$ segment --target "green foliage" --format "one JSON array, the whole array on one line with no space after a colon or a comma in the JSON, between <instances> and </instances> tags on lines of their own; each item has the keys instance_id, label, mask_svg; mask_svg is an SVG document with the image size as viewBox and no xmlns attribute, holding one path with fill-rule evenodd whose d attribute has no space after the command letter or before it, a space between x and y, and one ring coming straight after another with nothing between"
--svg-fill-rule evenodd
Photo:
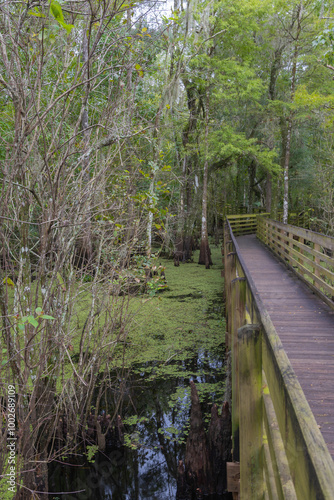
<instances>
[{"instance_id":1,"label":"green foliage","mask_svg":"<svg viewBox=\"0 0 334 500\"><path fill-rule=\"evenodd\" d=\"M135 301L140 307L137 313L135 329L131 329L129 339L133 347L129 346L128 355L132 365L140 365L134 369L139 373L147 371L150 380L160 377L169 376L180 376L189 377L194 375L193 371L180 367L180 361L191 358L194 352L203 349L214 351L223 345L224 339L222 332L224 328L224 319L209 318L211 305L216 296L216 290L222 286L219 270L219 249L213 252L216 264L209 270L203 270L202 266L193 263L185 265L180 269L174 266L172 261L161 259L165 271L169 289L161 295L152 297L148 300L144 298L141 302ZM205 271L205 280L201 277ZM151 364L154 360L153 370Z\"/></svg>"},{"instance_id":2,"label":"green foliage","mask_svg":"<svg viewBox=\"0 0 334 500\"><path fill-rule=\"evenodd\" d=\"M86 455L87 457L87 461L91 463L94 463L95 461L95 456L99 450L98 445L88 445L86 449L87 449Z\"/></svg>"},{"instance_id":3,"label":"green foliage","mask_svg":"<svg viewBox=\"0 0 334 500\"><path fill-rule=\"evenodd\" d=\"M40 319L49 320L54 320L55 318L49 315L44 314L43 309L39 307L35 309L36 316L31 315L27 316L21 316L17 315L17 326L19 330L24 331L25 329L25 325L28 324L32 325L36 329L40 324L38 320Z\"/></svg>"},{"instance_id":4,"label":"green foliage","mask_svg":"<svg viewBox=\"0 0 334 500\"><path fill-rule=\"evenodd\" d=\"M287 119L292 118L289 200L293 210L314 209L312 218L323 231L333 232L333 96L333 33L330 2L305 1L298 47L295 43L297 0L223 0L184 3L183 8L153 22L151 13L144 14L144 5L79 1L73 12L60 0L44 2L3 2L0 7L3 29L0 64L0 199L2 255L1 298L3 330L7 338L0 356L5 380L11 376L11 365L21 374L21 391L29 394L37 373L42 373L43 394L63 389L64 398L73 396L76 384L86 384L89 392L99 376L123 367L144 384L166 383L165 407L180 414L189 411L189 394L186 381L192 376L201 378L200 399L205 402L221 396L224 387L211 380L210 367L223 371L209 351L223 354L224 319L212 316L213 288L219 286L218 249L210 271L191 263L176 269L171 262L158 258L160 246L147 258L148 235L170 255L193 237L197 238L201 222L200 205L203 198L203 166L208 159L209 189L207 217L211 234L221 232L222 218L226 205L263 208L270 195L277 210L282 198L281 164L284 153ZM184 433L159 424L166 439L183 439ZM26 434L25 449L37 450L37 437ZM136 435L130 433L127 439L130 446L140 445ZM296 61L295 89L291 87L293 62ZM82 409L90 395L82 391L83 399L77 403ZM88 43L88 61L84 62L83 40ZM158 274L148 280L147 271L155 267ZM32 412L30 417L43 420L47 416ZM9 351L13 345L16 353L9 364ZM133 425L140 430L142 413L137 420ZM174 381L184 379L182 388ZM160 275L164 267L167 281Z\"/></svg>"},{"instance_id":5,"label":"green foliage","mask_svg":"<svg viewBox=\"0 0 334 500\"><path fill-rule=\"evenodd\" d=\"M62 8L60 4L57 0L51 0L50 3L50 12L51 14L59 24L61 26L65 29L68 35L72 32L71 31L74 27L74 25L68 24L65 22L63 13Z\"/></svg>"}]
</instances>

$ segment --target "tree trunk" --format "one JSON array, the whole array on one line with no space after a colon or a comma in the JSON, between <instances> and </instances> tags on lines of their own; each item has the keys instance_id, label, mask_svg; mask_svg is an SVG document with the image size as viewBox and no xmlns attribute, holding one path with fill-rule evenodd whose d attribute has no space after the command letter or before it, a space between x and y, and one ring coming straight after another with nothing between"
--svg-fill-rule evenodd
<instances>
[{"instance_id":1,"label":"tree trunk","mask_svg":"<svg viewBox=\"0 0 334 500\"><path fill-rule=\"evenodd\" d=\"M88 155L83 161L82 167L83 173L83 177L82 196L87 200L83 205L83 214L84 222L82 228L83 234L81 238L80 253L82 257L82 264L91 264L93 250L92 243L91 216L91 204L89 188L90 178L89 166L90 160ZM90 86L88 82L84 87L83 108L81 122L81 127L83 135L84 152L88 151L90 135L88 109L87 110ZM82 48L82 61L85 68L83 76L87 81L89 77L89 50L87 32L86 26L83 31Z\"/></svg>"},{"instance_id":2,"label":"tree trunk","mask_svg":"<svg viewBox=\"0 0 334 500\"><path fill-rule=\"evenodd\" d=\"M146 255L150 258L151 257L152 237L153 214L154 194L155 176L155 172L154 168L152 168L150 185L149 190L149 201L151 210L149 210L148 217L147 227L146 231L147 235L146 251Z\"/></svg>"},{"instance_id":3,"label":"tree trunk","mask_svg":"<svg viewBox=\"0 0 334 500\"><path fill-rule=\"evenodd\" d=\"M285 150L283 178L283 187L284 191L283 198L283 223L288 224L289 195L289 170L291 147L291 140L293 124L293 111L290 111L287 120L287 126ZM297 14L297 27L296 34L294 38L295 44L293 58L291 81L291 95L290 102L294 103L296 79L297 63L299 51L299 39L301 32L301 21L303 9L303 4L302 2L298 5Z\"/></svg>"},{"instance_id":4,"label":"tree trunk","mask_svg":"<svg viewBox=\"0 0 334 500\"><path fill-rule=\"evenodd\" d=\"M186 150L194 146L197 138L196 128L201 109L201 104L198 100L198 93L196 88L193 83L184 78L182 80L185 87L187 95L187 102L189 114L188 122L183 131L182 137L182 141L184 149L183 170L182 174L183 180L181 188L178 233L176 237L176 252L183 252L183 261L191 260L192 255L192 240L194 224L196 213L194 195L194 173L197 162L197 154Z\"/></svg>"},{"instance_id":5,"label":"tree trunk","mask_svg":"<svg viewBox=\"0 0 334 500\"><path fill-rule=\"evenodd\" d=\"M211 483L211 467L209 455L207 439L204 427L198 394L194 382L190 380L191 392L191 400L190 429L186 445L186 450L185 463L188 483L191 485L191 489L194 491L200 490L201 494L208 494L212 492Z\"/></svg>"},{"instance_id":6,"label":"tree trunk","mask_svg":"<svg viewBox=\"0 0 334 500\"><path fill-rule=\"evenodd\" d=\"M249 182L248 203L248 208L247 212L252 214L253 210L254 200L254 195L256 171L256 164L255 160L252 160L251 163L248 168L249 178Z\"/></svg>"},{"instance_id":7,"label":"tree trunk","mask_svg":"<svg viewBox=\"0 0 334 500\"><path fill-rule=\"evenodd\" d=\"M201 241L200 246L199 264L204 264L208 270L212 264L211 254L208 241L207 218L207 208L208 186L208 142L209 120L209 87L206 91L205 116L205 155L203 177L202 209Z\"/></svg>"},{"instance_id":8,"label":"tree trunk","mask_svg":"<svg viewBox=\"0 0 334 500\"><path fill-rule=\"evenodd\" d=\"M179 464L177 470L177 487L176 500L190 500L191 498L191 494L189 491L189 489L186 481L186 477L184 465L182 460L179 460Z\"/></svg>"},{"instance_id":9,"label":"tree trunk","mask_svg":"<svg viewBox=\"0 0 334 500\"><path fill-rule=\"evenodd\" d=\"M272 203L272 176L269 172L267 175L266 186L266 211L267 213L271 213Z\"/></svg>"},{"instance_id":10,"label":"tree trunk","mask_svg":"<svg viewBox=\"0 0 334 500\"><path fill-rule=\"evenodd\" d=\"M276 100L276 86L277 80L282 63L282 56L286 45L282 44L275 52L274 57L271 68L268 95L270 101ZM274 180L272 174L268 172L267 176L266 189L266 212L271 213L276 217L277 213L277 178L275 175ZM275 142L273 136L271 142L271 149L273 149ZM273 181L274 183L274 197L273 194Z\"/></svg>"},{"instance_id":11,"label":"tree trunk","mask_svg":"<svg viewBox=\"0 0 334 500\"><path fill-rule=\"evenodd\" d=\"M288 224L289 192L289 173L290 153L291 145L292 123L292 116L290 113L288 120L285 148L284 164L283 173L283 188L284 192L283 197L283 224Z\"/></svg>"},{"instance_id":12,"label":"tree trunk","mask_svg":"<svg viewBox=\"0 0 334 500\"><path fill-rule=\"evenodd\" d=\"M229 404L225 401L222 408L221 416L218 415L218 410L217 405L213 405L211 411L211 418L208 435L209 439L209 450L213 473L213 480L216 493L221 494L225 491L227 487L226 462L231 461L232 457L231 451L232 447L231 434L232 436L231 415L229 409Z\"/></svg>"}]
</instances>

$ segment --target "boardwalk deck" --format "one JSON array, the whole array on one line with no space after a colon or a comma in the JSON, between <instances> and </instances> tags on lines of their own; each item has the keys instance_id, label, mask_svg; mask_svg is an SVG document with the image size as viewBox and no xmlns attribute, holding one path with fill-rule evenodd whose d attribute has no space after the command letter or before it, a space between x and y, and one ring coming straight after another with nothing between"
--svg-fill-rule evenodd
<instances>
[{"instance_id":1,"label":"boardwalk deck","mask_svg":"<svg viewBox=\"0 0 334 500\"><path fill-rule=\"evenodd\" d=\"M308 402L322 433L330 453L334 459L334 312L325 304L281 262L257 240L255 235L239 236L237 241L246 265L253 278L256 287L278 333Z\"/></svg>"}]
</instances>

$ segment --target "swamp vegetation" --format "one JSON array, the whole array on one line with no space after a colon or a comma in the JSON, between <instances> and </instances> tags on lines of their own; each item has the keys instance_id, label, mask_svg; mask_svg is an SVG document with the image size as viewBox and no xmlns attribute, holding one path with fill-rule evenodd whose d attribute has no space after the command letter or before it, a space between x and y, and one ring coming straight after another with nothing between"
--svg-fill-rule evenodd
<instances>
[{"instance_id":1,"label":"swamp vegetation","mask_svg":"<svg viewBox=\"0 0 334 500\"><path fill-rule=\"evenodd\" d=\"M106 448L91 458L91 465L87 460L87 454L72 456L75 461L72 467L68 465L69 457L62 458L62 465L55 463L50 468L50 491L86 491L64 497L68 500L74 498L121 499L125 498L142 499L158 498L162 500L176 498L177 486L177 471L179 460L185 460L185 450L190 423L190 379L195 381L202 406L204 426L208 429L213 403L222 404L225 392L224 359L224 327L222 293L223 281L221 277L221 251L216 247L213 251L214 266L207 272L199 264L189 263L179 268L174 266L171 260L160 259L166 269L168 289L148 299L146 295L136 298L132 307L139 308L132 330L128 336L129 347L126 354L122 402L118 409L124 426L124 445L115 446L115 442L106 442ZM108 390L100 407L102 414L113 413L115 404L115 395L113 390ZM88 452L98 448L88 445ZM192 498L189 494L181 498Z\"/></svg>"},{"instance_id":2,"label":"swamp vegetation","mask_svg":"<svg viewBox=\"0 0 334 500\"><path fill-rule=\"evenodd\" d=\"M119 440L120 417L125 427L127 418L147 418L143 401L158 386L167 385L158 398L162 407L188 398L188 379L197 377L200 399L208 401L222 396L209 372L222 369L223 318L209 319L218 302L209 296L217 259L209 239L219 242L226 212L266 210L276 217L279 212L295 211L314 228L329 235L334 232L333 53L333 4L325 0L176 0L169 2L149 0L0 0L0 313L1 317L0 396L2 422L0 438L0 482L3 493L21 500L48 496L48 470L75 453L86 453L93 461L95 448L106 448L105 419L115 431L113 439ZM157 437L181 447L182 426L169 433L168 425ZM131 430L123 435L129 450L137 442ZM93 428L95 435L89 449L81 451ZM15 434L13 449L8 452L9 431ZM156 411L155 395L145 403Z\"/></svg>"},{"instance_id":3,"label":"swamp vegetation","mask_svg":"<svg viewBox=\"0 0 334 500\"><path fill-rule=\"evenodd\" d=\"M129 309L134 316L126 341L126 351L118 345L113 357L114 369L108 373L110 384L106 385L102 374L98 377L89 412L94 412L99 397L98 411L104 440L98 439L93 419L89 419L84 430L79 422L76 448L67 448L68 431L65 412L61 415L62 433L56 433L55 453L59 445L60 456L49 465L48 472L49 492L64 492L59 498L55 493L51 498L78 499L123 499L127 498L150 499L192 498L191 483L181 492L183 496L176 497L179 461L185 462L186 445L190 426L190 380L195 381L201 405L203 425L208 432L211 416L211 410L214 403L221 407L225 392L225 347L224 340L225 326L222 294L223 286L221 249L216 245L212 250L213 265L209 271L194 262L175 267L172 260L162 258L158 260L165 269L166 289L139 295L130 300ZM110 415L121 415L121 436L109 431ZM85 321L87 302L75 316L75 323L80 332ZM77 351L80 340L74 337L71 357L74 364L78 361ZM2 499L12 498L6 492L6 482L1 481ZM65 369L65 379L71 374L71 364L68 359ZM98 390L103 387L102 396ZM106 370L102 364L101 371Z\"/></svg>"}]
</instances>

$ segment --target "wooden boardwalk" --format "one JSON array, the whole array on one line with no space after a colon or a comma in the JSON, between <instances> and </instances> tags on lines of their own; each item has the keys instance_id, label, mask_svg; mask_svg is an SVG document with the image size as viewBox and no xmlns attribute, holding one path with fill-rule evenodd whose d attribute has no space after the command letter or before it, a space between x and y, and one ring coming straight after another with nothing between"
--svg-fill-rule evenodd
<instances>
[{"instance_id":1,"label":"wooden boardwalk","mask_svg":"<svg viewBox=\"0 0 334 500\"><path fill-rule=\"evenodd\" d=\"M262 300L270 316L316 420L332 457L334 458L334 312L324 303L260 242L255 235L239 236L237 240L243 258Z\"/></svg>"}]
</instances>

